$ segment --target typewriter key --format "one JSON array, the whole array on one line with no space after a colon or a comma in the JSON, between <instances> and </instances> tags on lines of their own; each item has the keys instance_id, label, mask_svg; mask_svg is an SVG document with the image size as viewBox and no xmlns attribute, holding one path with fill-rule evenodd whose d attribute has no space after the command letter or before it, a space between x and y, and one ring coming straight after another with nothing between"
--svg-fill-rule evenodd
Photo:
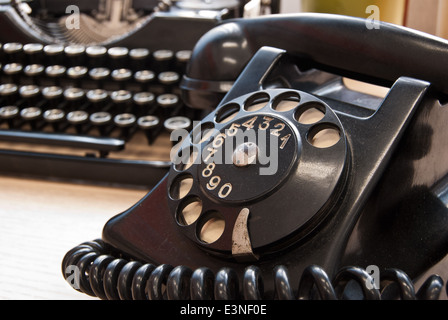
<instances>
[{"instance_id":1,"label":"typewriter key","mask_svg":"<svg viewBox=\"0 0 448 320\"><path fill-rule=\"evenodd\" d=\"M89 90L86 95L91 105L91 110L95 112L103 111L108 107L108 103L109 95L107 91L103 89L96 89L92 90Z\"/></svg>"},{"instance_id":2,"label":"typewriter key","mask_svg":"<svg viewBox=\"0 0 448 320\"><path fill-rule=\"evenodd\" d=\"M176 114L177 108L179 105L179 98L176 94L172 94L168 93L170 94L163 94L158 96L157 99L157 103L159 107L158 109L158 113L160 113L162 117L166 119Z\"/></svg>"},{"instance_id":3,"label":"typewriter key","mask_svg":"<svg viewBox=\"0 0 448 320\"><path fill-rule=\"evenodd\" d=\"M100 67L98 68L94 68L89 71L89 75L91 79L95 81L95 86L100 89L104 89L104 85L107 80L109 77L111 72L108 68Z\"/></svg>"},{"instance_id":4,"label":"typewriter key","mask_svg":"<svg viewBox=\"0 0 448 320\"><path fill-rule=\"evenodd\" d=\"M137 48L130 50L129 55L131 62L131 69L135 71L142 70L146 69L149 65L150 52L148 49L144 48Z\"/></svg>"},{"instance_id":5,"label":"typewriter key","mask_svg":"<svg viewBox=\"0 0 448 320\"><path fill-rule=\"evenodd\" d=\"M117 91L113 91L111 94L111 99L113 103L113 110L112 112L116 114L125 113L129 112L131 108L132 97L132 93L130 91L124 90L119 90Z\"/></svg>"},{"instance_id":6,"label":"typewriter key","mask_svg":"<svg viewBox=\"0 0 448 320\"><path fill-rule=\"evenodd\" d=\"M159 82L164 86L164 89L165 93L172 93L174 88L178 83L180 79L180 77L178 73L173 71L166 71L159 74L158 77Z\"/></svg>"},{"instance_id":7,"label":"typewriter key","mask_svg":"<svg viewBox=\"0 0 448 320\"><path fill-rule=\"evenodd\" d=\"M87 124L89 119L89 115L86 111L80 110L76 110L68 113L66 118L69 123L75 128L77 134L82 134L86 132L87 131L86 124Z\"/></svg>"},{"instance_id":8,"label":"typewriter key","mask_svg":"<svg viewBox=\"0 0 448 320\"><path fill-rule=\"evenodd\" d=\"M177 51L175 55L176 67L177 72L184 74L186 70L186 67L191 57L192 51L190 50L179 50L181 51Z\"/></svg>"},{"instance_id":9,"label":"typewriter key","mask_svg":"<svg viewBox=\"0 0 448 320\"><path fill-rule=\"evenodd\" d=\"M23 46L23 51L25 55L25 62L28 64L38 64L43 63L43 50L44 46L42 44L38 43L28 43Z\"/></svg>"},{"instance_id":10,"label":"typewriter key","mask_svg":"<svg viewBox=\"0 0 448 320\"><path fill-rule=\"evenodd\" d=\"M110 65L112 69L118 69L125 68L127 67L129 50L125 47L111 47L113 48L109 48L107 52L108 54Z\"/></svg>"},{"instance_id":11,"label":"typewriter key","mask_svg":"<svg viewBox=\"0 0 448 320\"><path fill-rule=\"evenodd\" d=\"M41 108L37 107L29 107L21 110L20 114L22 119L24 120L24 124L28 124L30 127L30 129L34 131L40 129L40 125L41 125L40 121L42 116L42 112Z\"/></svg>"},{"instance_id":12,"label":"typewriter key","mask_svg":"<svg viewBox=\"0 0 448 320\"><path fill-rule=\"evenodd\" d=\"M51 86L49 87L44 87L42 90L42 94L46 101L45 108L46 109L52 109L57 108L60 103L61 103L63 95L63 90L61 87L57 86Z\"/></svg>"},{"instance_id":13,"label":"typewriter key","mask_svg":"<svg viewBox=\"0 0 448 320\"><path fill-rule=\"evenodd\" d=\"M86 75L87 75L88 71L87 67L83 66L77 66L73 67L70 67L67 71L67 76L73 81L72 85L76 87L81 87L82 85Z\"/></svg>"},{"instance_id":14,"label":"typewriter key","mask_svg":"<svg viewBox=\"0 0 448 320\"><path fill-rule=\"evenodd\" d=\"M114 117L114 122L116 126L120 128L120 138L121 138L125 140L129 140L133 133L133 129L135 128L136 120L136 116L130 113L121 113L123 114L119 114Z\"/></svg>"},{"instance_id":15,"label":"typewriter key","mask_svg":"<svg viewBox=\"0 0 448 320\"><path fill-rule=\"evenodd\" d=\"M46 111L45 111L43 115L43 117L48 124L50 124L53 129L54 132L58 132L63 131L64 126L65 112L61 109L50 109Z\"/></svg>"},{"instance_id":16,"label":"typewriter key","mask_svg":"<svg viewBox=\"0 0 448 320\"><path fill-rule=\"evenodd\" d=\"M86 95L83 89L75 87L73 87L65 89L63 94L66 101L65 109L68 111L76 110L84 107L85 101L85 97Z\"/></svg>"},{"instance_id":17,"label":"typewriter key","mask_svg":"<svg viewBox=\"0 0 448 320\"><path fill-rule=\"evenodd\" d=\"M9 82L18 83L20 79L21 73L22 75L23 66L22 64L13 62L15 63L9 63L3 66L4 82Z\"/></svg>"},{"instance_id":18,"label":"typewriter key","mask_svg":"<svg viewBox=\"0 0 448 320\"><path fill-rule=\"evenodd\" d=\"M77 66L84 65L85 63L85 50L86 52L85 46L81 45L69 45L64 48L65 57L66 55L68 62L68 66L72 67Z\"/></svg>"},{"instance_id":19,"label":"typewriter key","mask_svg":"<svg viewBox=\"0 0 448 320\"><path fill-rule=\"evenodd\" d=\"M86 48L86 54L88 58L88 64L90 68L94 68L105 67L107 64L106 58L107 56L107 48L103 46L90 46Z\"/></svg>"},{"instance_id":20,"label":"typewriter key","mask_svg":"<svg viewBox=\"0 0 448 320\"><path fill-rule=\"evenodd\" d=\"M172 145L174 146L182 141L188 135L191 128L191 121L189 118L181 116L175 116L177 117L172 117L167 119L164 123L164 127L170 134L170 140L172 141Z\"/></svg>"},{"instance_id":21,"label":"typewriter key","mask_svg":"<svg viewBox=\"0 0 448 320\"><path fill-rule=\"evenodd\" d=\"M0 120L1 120L7 124L9 129L15 129L16 119L19 113L19 108L16 106L5 106L0 108Z\"/></svg>"},{"instance_id":22,"label":"typewriter key","mask_svg":"<svg viewBox=\"0 0 448 320\"><path fill-rule=\"evenodd\" d=\"M17 85L13 83L8 83L0 85L0 91L1 103L4 105L9 105L15 103L18 97L18 94L19 90Z\"/></svg>"},{"instance_id":23,"label":"typewriter key","mask_svg":"<svg viewBox=\"0 0 448 320\"><path fill-rule=\"evenodd\" d=\"M147 115L138 118L137 123L138 127L144 132L148 142L148 144L152 144L155 140L157 136L157 132L161 129L159 117L151 115Z\"/></svg>"},{"instance_id":24,"label":"typewriter key","mask_svg":"<svg viewBox=\"0 0 448 320\"><path fill-rule=\"evenodd\" d=\"M27 85L25 86L21 86L19 89L19 93L22 98L23 102L23 107L27 107L36 105L38 102L41 96L41 88L35 85Z\"/></svg>"},{"instance_id":25,"label":"typewriter key","mask_svg":"<svg viewBox=\"0 0 448 320\"><path fill-rule=\"evenodd\" d=\"M64 63L64 46L61 44L51 44L44 46L43 50L45 58L45 64L48 65L63 65Z\"/></svg>"},{"instance_id":26,"label":"typewriter key","mask_svg":"<svg viewBox=\"0 0 448 320\"><path fill-rule=\"evenodd\" d=\"M32 65L27 65L24 70L24 73L28 79L30 84L40 85L40 79L44 73L45 67L41 64L30 64Z\"/></svg>"},{"instance_id":27,"label":"typewriter key","mask_svg":"<svg viewBox=\"0 0 448 320\"><path fill-rule=\"evenodd\" d=\"M66 72L66 67L62 65L52 65L47 67L46 66L45 72L47 77L50 81L51 85L53 85L57 86L61 85L61 80Z\"/></svg>"},{"instance_id":28,"label":"typewriter key","mask_svg":"<svg viewBox=\"0 0 448 320\"><path fill-rule=\"evenodd\" d=\"M3 46L3 51L5 55L6 59L6 62L11 63L22 63L23 61L23 45L20 43L14 42L10 42L12 43L5 43Z\"/></svg>"},{"instance_id":29,"label":"typewriter key","mask_svg":"<svg viewBox=\"0 0 448 320\"><path fill-rule=\"evenodd\" d=\"M110 113L102 111L103 112L96 112L90 115L89 120L92 125L97 129L101 137L102 136L108 136L113 128L111 125L112 117Z\"/></svg>"},{"instance_id":30,"label":"typewriter key","mask_svg":"<svg viewBox=\"0 0 448 320\"><path fill-rule=\"evenodd\" d=\"M139 92L133 95L134 106L135 105L134 111L138 116L142 116L150 114L153 112L154 108L155 95L153 93L149 92Z\"/></svg>"},{"instance_id":31,"label":"typewriter key","mask_svg":"<svg viewBox=\"0 0 448 320\"><path fill-rule=\"evenodd\" d=\"M171 50L158 50L153 53L152 68L156 73L160 73L162 72L171 70L174 58L174 52Z\"/></svg>"},{"instance_id":32,"label":"typewriter key","mask_svg":"<svg viewBox=\"0 0 448 320\"><path fill-rule=\"evenodd\" d=\"M126 89L126 84L132 77L132 71L129 69L123 68L121 69L116 69L112 71L112 78L118 85L119 89Z\"/></svg>"},{"instance_id":33,"label":"typewriter key","mask_svg":"<svg viewBox=\"0 0 448 320\"><path fill-rule=\"evenodd\" d=\"M154 81L155 77L155 73L153 71L149 70L140 70L135 73L134 76L135 81L140 84L140 90L142 91L146 91L150 89L150 84Z\"/></svg>"}]
</instances>

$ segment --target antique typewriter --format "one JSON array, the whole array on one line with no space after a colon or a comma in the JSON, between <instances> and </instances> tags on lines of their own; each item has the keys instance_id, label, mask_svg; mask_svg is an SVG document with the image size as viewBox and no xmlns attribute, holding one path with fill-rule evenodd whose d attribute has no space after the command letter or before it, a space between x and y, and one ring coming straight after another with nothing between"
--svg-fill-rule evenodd
<instances>
[{"instance_id":1,"label":"antique typewriter","mask_svg":"<svg viewBox=\"0 0 448 320\"><path fill-rule=\"evenodd\" d=\"M194 45L205 32L224 20L244 16L246 1L229 0L211 1L147 1L113 0L79 1L74 5L67 1L4 1L0 3L0 23L2 30L0 37L0 166L2 173L146 187L158 181L168 171L171 146L170 131L181 128L190 129L194 121L203 118L201 112L185 107L179 86ZM257 14L276 11L274 4L258 7Z\"/></svg>"}]
</instances>

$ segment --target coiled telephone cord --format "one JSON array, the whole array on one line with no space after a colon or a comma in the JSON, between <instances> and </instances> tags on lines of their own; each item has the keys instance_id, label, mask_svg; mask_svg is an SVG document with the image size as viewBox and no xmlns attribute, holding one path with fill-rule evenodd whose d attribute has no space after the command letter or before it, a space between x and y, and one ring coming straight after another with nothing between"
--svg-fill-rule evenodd
<instances>
[{"instance_id":1,"label":"coiled telephone cord","mask_svg":"<svg viewBox=\"0 0 448 320\"><path fill-rule=\"evenodd\" d=\"M246 268L243 277L241 291L239 278L235 271L229 268L223 268L215 274L205 266L194 270L184 266L173 267L167 264L156 266L126 259L102 240L98 239L77 245L65 255L62 264L62 272L67 282L80 292L106 300L252 300L260 300L264 298L263 278L258 267L250 266ZM351 299L343 294L346 287L353 280L358 283L366 300L386 300L400 298L404 300L438 300L444 286L443 280L437 275L430 276L417 292L412 282L405 273L397 269L389 269L381 273L381 290L368 285L371 278L365 270L357 267L346 267L340 270L332 282L323 269L314 265L305 269L301 277L298 290L295 292L291 286L287 269L283 265L273 269L275 289L274 300L289 300L293 299L306 300L316 299L327 300ZM386 293L391 284L396 284L394 294Z\"/></svg>"}]
</instances>

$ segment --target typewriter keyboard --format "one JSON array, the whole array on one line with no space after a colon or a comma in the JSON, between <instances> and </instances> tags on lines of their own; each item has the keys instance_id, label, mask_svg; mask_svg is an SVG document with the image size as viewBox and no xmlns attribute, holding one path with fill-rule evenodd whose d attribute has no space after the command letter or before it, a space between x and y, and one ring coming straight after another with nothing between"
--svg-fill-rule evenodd
<instances>
[{"instance_id":1,"label":"typewriter keyboard","mask_svg":"<svg viewBox=\"0 0 448 320\"><path fill-rule=\"evenodd\" d=\"M191 51L151 50L143 48L112 47L52 44L46 45L35 43L3 43L0 48L0 161L1 171L43 176L128 184L148 184L160 178L168 164L171 150L170 132L176 129L190 130L197 114L183 105L179 85L190 56Z\"/></svg>"}]
</instances>

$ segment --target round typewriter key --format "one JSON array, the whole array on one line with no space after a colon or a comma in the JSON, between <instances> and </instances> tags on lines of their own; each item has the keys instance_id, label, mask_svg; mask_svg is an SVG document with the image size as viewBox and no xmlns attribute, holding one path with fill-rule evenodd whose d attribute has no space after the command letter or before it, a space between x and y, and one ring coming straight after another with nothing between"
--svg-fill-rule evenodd
<instances>
[{"instance_id":1,"label":"round typewriter key","mask_svg":"<svg viewBox=\"0 0 448 320\"><path fill-rule=\"evenodd\" d=\"M25 123L29 125L31 130L33 130L33 131L38 129L39 120L41 119L42 115L42 111L40 108L36 107L29 107L21 110L20 114Z\"/></svg>"},{"instance_id":2,"label":"round typewriter key","mask_svg":"<svg viewBox=\"0 0 448 320\"><path fill-rule=\"evenodd\" d=\"M111 99L113 103L113 105L114 113L125 113L130 111L132 99L132 94L130 91L124 90L119 90L117 91L113 91L111 94Z\"/></svg>"},{"instance_id":3,"label":"round typewriter key","mask_svg":"<svg viewBox=\"0 0 448 320\"><path fill-rule=\"evenodd\" d=\"M107 107L107 103L109 98L109 95L107 91L103 89L95 89L93 90L89 90L87 93L87 98L91 104L93 112L94 111L103 111L103 109Z\"/></svg>"},{"instance_id":4,"label":"round typewriter key","mask_svg":"<svg viewBox=\"0 0 448 320\"><path fill-rule=\"evenodd\" d=\"M159 83L161 83L164 87L165 92L167 93L171 93L180 79L180 77L178 73L173 71L167 71L160 73L158 76Z\"/></svg>"},{"instance_id":5,"label":"round typewriter key","mask_svg":"<svg viewBox=\"0 0 448 320\"><path fill-rule=\"evenodd\" d=\"M114 117L114 122L117 126L122 127L128 127L132 126L136 123L136 119L135 115L128 113L121 113L123 114L119 114Z\"/></svg>"},{"instance_id":6,"label":"round typewriter key","mask_svg":"<svg viewBox=\"0 0 448 320\"><path fill-rule=\"evenodd\" d=\"M61 44L51 44L44 46L43 50L45 58L45 64L48 65L62 65L64 62L64 46Z\"/></svg>"},{"instance_id":7,"label":"round typewriter key","mask_svg":"<svg viewBox=\"0 0 448 320\"><path fill-rule=\"evenodd\" d=\"M150 84L154 81L155 77L156 77L154 72L150 70L139 70L134 74L134 78L136 82L140 84L140 90L144 91L149 90L150 86Z\"/></svg>"},{"instance_id":8,"label":"round typewriter key","mask_svg":"<svg viewBox=\"0 0 448 320\"><path fill-rule=\"evenodd\" d=\"M106 56L107 58L107 48L103 46L90 46L86 48L86 54L88 58L88 64L90 68L94 68L103 67L107 65Z\"/></svg>"},{"instance_id":9,"label":"round typewriter key","mask_svg":"<svg viewBox=\"0 0 448 320\"><path fill-rule=\"evenodd\" d=\"M3 66L3 72L6 77L5 81L7 82L11 82L18 83L20 79L21 73L22 75L23 66L22 64L13 62L15 63L9 63Z\"/></svg>"},{"instance_id":10,"label":"round typewriter key","mask_svg":"<svg viewBox=\"0 0 448 320\"><path fill-rule=\"evenodd\" d=\"M152 144L157 136L157 132L160 127L160 121L158 117L150 115L146 115L138 118L137 123L138 127L144 132L148 142L148 144Z\"/></svg>"},{"instance_id":11,"label":"round typewriter key","mask_svg":"<svg viewBox=\"0 0 448 320\"><path fill-rule=\"evenodd\" d=\"M88 123L89 119L89 115L86 111L82 110L74 110L76 111L69 112L66 117L67 121L75 128L77 134L81 134L85 132L85 125Z\"/></svg>"},{"instance_id":12,"label":"round typewriter key","mask_svg":"<svg viewBox=\"0 0 448 320\"><path fill-rule=\"evenodd\" d=\"M112 78L117 84L118 82L119 89L126 89L126 83L131 79L133 75L131 70L129 69L123 68L121 69L116 69L112 71Z\"/></svg>"},{"instance_id":13,"label":"round typewriter key","mask_svg":"<svg viewBox=\"0 0 448 320\"><path fill-rule=\"evenodd\" d=\"M63 95L66 102L67 102L65 108L68 111L74 110L82 108L85 102L85 97L86 95L84 90L80 88L75 87L71 87L66 89L65 88Z\"/></svg>"},{"instance_id":14,"label":"round typewriter key","mask_svg":"<svg viewBox=\"0 0 448 320\"><path fill-rule=\"evenodd\" d=\"M27 65L24 70L24 74L28 77L31 83L32 84L36 84L37 86L40 82L40 78L44 73L45 67L41 64L30 64L32 65Z\"/></svg>"},{"instance_id":15,"label":"round typewriter key","mask_svg":"<svg viewBox=\"0 0 448 320\"><path fill-rule=\"evenodd\" d=\"M19 113L19 108L16 106L5 106L0 108L0 119L5 122L7 123L9 129L11 129L15 128L15 121Z\"/></svg>"},{"instance_id":16,"label":"round typewriter key","mask_svg":"<svg viewBox=\"0 0 448 320\"><path fill-rule=\"evenodd\" d=\"M19 93L21 97L22 97L24 101L23 105L24 107L33 106L38 103L39 100L41 96L41 92L40 88L36 85L28 85L24 86L19 87Z\"/></svg>"},{"instance_id":17,"label":"round typewriter key","mask_svg":"<svg viewBox=\"0 0 448 320\"><path fill-rule=\"evenodd\" d=\"M125 47L110 47L107 52L109 57L110 65L113 69L118 69L127 67L129 50Z\"/></svg>"},{"instance_id":18,"label":"round typewriter key","mask_svg":"<svg viewBox=\"0 0 448 320\"><path fill-rule=\"evenodd\" d=\"M101 136L108 136L108 135L113 128L110 126L112 119L112 117L110 113L106 112L97 112L90 115L89 120L92 125L98 129L98 131Z\"/></svg>"},{"instance_id":19,"label":"round typewriter key","mask_svg":"<svg viewBox=\"0 0 448 320\"><path fill-rule=\"evenodd\" d=\"M67 75L72 81L73 79L73 85L76 87L80 87L82 86L82 82L87 74L89 72L88 71L87 67L83 66L73 66L75 67L70 67L67 71Z\"/></svg>"},{"instance_id":20,"label":"round typewriter key","mask_svg":"<svg viewBox=\"0 0 448 320\"><path fill-rule=\"evenodd\" d=\"M44 87L42 90L42 94L43 96L46 100L46 107L49 109L53 109L57 107L61 102L63 95L63 90L61 87L57 86L51 86L49 87Z\"/></svg>"},{"instance_id":21,"label":"round typewriter key","mask_svg":"<svg viewBox=\"0 0 448 320\"><path fill-rule=\"evenodd\" d=\"M15 42L9 42L11 43L7 43L3 44L3 51L6 57L6 61L9 63L14 63L12 62L21 63L23 62L23 56L22 58L23 50L23 46L21 43Z\"/></svg>"},{"instance_id":22,"label":"round typewriter key","mask_svg":"<svg viewBox=\"0 0 448 320\"><path fill-rule=\"evenodd\" d=\"M171 136L171 139L173 146L180 142L187 136L188 136L191 126L191 121L189 118L180 116L175 116L177 117L172 117L167 119L164 123L164 127L170 134L176 131L180 134L179 135L175 134L174 136ZM179 140L174 140L177 138Z\"/></svg>"},{"instance_id":23,"label":"round typewriter key","mask_svg":"<svg viewBox=\"0 0 448 320\"><path fill-rule=\"evenodd\" d=\"M181 50L176 52L175 57L176 62L175 63L177 72L183 74L186 72L186 68L188 63L191 58L192 51L190 50Z\"/></svg>"},{"instance_id":24,"label":"round typewriter key","mask_svg":"<svg viewBox=\"0 0 448 320\"><path fill-rule=\"evenodd\" d=\"M152 65L153 63L152 69L157 73L158 73L171 70L172 65L174 58L174 53L172 50L168 50L162 49L164 50L160 50L154 51Z\"/></svg>"},{"instance_id":25,"label":"round typewriter key","mask_svg":"<svg viewBox=\"0 0 448 320\"><path fill-rule=\"evenodd\" d=\"M179 104L179 98L177 95L173 94L162 94L157 97L158 111L162 116L164 119L171 117L176 111L177 107Z\"/></svg>"},{"instance_id":26,"label":"round typewriter key","mask_svg":"<svg viewBox=\"0 0 448 320\"><path fill-rule=\"evenodd\" d=\"M84 65L85 63L85 50L86 52L85 46L81 45L69 45L64 48L64 52L67 58L69 67L70 66L75 66Z\"/></svg>"},{"instance_id":27,"label":"round typewriter key","mask_svg":"<svg viewBox=\"0 0 448 320\"><path fill-rule=\"evenodd\" d=\"M95 86L100 89L104 89L105 80L106 82L109 77L111 72L108 68L101 67L95 68L94 68L89 71L89 75L91 79L95 81Z\"/></svg>"},{"instance_id":28,"label":"round typewriter key","mask_svg":"<svg viewBox=\"0 0 448 320\"><path fill-rule=\"evenodd\" d=\"M155 95L153 93L149 92L139 92L135 94L134 93L133 99L135 107L136 105L135 111L138 116L149 115L147 114L153 113L152 112L154 108Z\"/></svg>"},{"instance_id":29,"label":"round typewriter key","mask_svg":"<svg viewBox=\"0 0 448 320\"><path fill-rule=\"evenodd\" d=\"M66 72L66 67L62 65L52 65L47 67L46 67L45 71L47 78L51 80L52 84L58 86L60 85L60 80L62 79Z\"/></svg>"},{"instance_id":30,"label":"round typewriter key","mask_svg":"<svg viewBox=\"0 0 448 320\"><path fill-rule=\"evenodd\" d=\"M25 55L27 64L33 64L42 63L43 61L43 50L44 46L42 44L38 43L28 43L23 46L23 51Z\"/></svg>"},{"instance_id":31,"label":"round typewriter key","mask_svg":"<svg viewBox=\"0 0 448 320\"><path fill-rule=\"evenodd\" d=\"M135 71L142 70L146 69L149 65L150 52L148 49L144 48L136 48L131 50L130 49L129 56L131 60L131 69Z\"/></svg>"},{"instance_id":32,"label":"round typewriter key","mask_svg":"<svg viewBox=\"0 0 448 320\"><path fill-rule=\"evenodd\" d=\"M1 103L4 105L8 105L13 103L16 102L19 90L17 85L13 83L8 83L0 85L0 91Z\"/></svg>"},{"instance_id":33,"label":"round typewriter key","mask_svg":"<svg viewBox=\"0 0 448 320\"><path fill-rule=\"evenodd\" d=\"M77 66L73 67L70 67L67 71L68 78L69 77L73 79L78 79L84 77L88 72L88 71L87 67L83 66Z\"/></svg>"},{"instance_id":34,"label":"round typewriter key","mask_svg":"<svg viewBox=\"0 0 448 320\"><path fill-rule=\"evenodd\" d=\"M125 140L129 140L133 132L132 130L134 127L136 123L136 116L130 113L121 113L123 114L119 114L114 117L114 121L115 125L121 129L120 136L121 138Z\"/></svg>"},{"instance_id":35,"label":"round typewriter key","mask_svg":"<svg viewBox=\"0 0 448 320\"><path fill-rule=\"evenodd\" d=\"M51 124L52 127L55 132L59 132L62 131L65 117L65 112L61 109L50 109L46 111L45 111L43 115L43 117L47 123Z\"/></svg>"}]
</instances>

